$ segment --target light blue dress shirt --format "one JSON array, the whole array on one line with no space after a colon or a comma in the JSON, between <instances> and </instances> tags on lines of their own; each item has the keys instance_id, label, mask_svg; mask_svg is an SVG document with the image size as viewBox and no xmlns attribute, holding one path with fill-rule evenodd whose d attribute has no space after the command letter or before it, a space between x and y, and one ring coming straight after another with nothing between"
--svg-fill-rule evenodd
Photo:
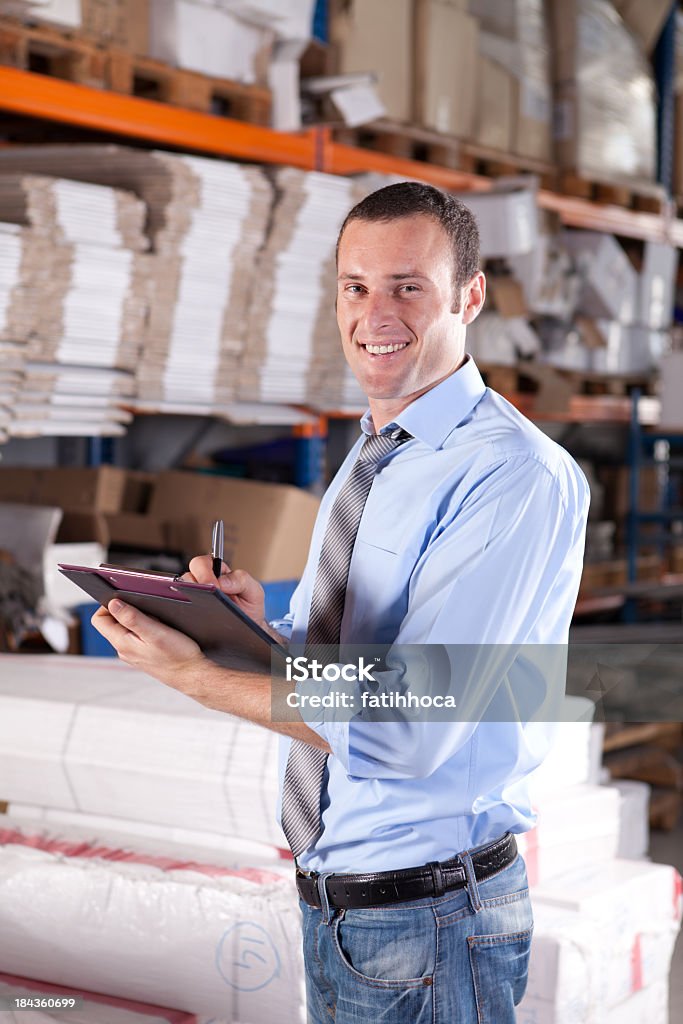
<instances>
[{"instance_id":1,"label":"light blue dress shirt","mask_svg":"<svg viewBox=\"0 0 683 1024\"><path fill-rule=\"evenodd\" d=\"M381 461L363 512L350 567L341 632L341 643L491 645L489 652L506 645L566 645L581 574L589 492L585 478L571 457L501 396L486 387L473 360L469 357L458 371L413 402L386 429L405 428L413 437ZM308 724L330 744L327 784L322 796L323 830L315 845L297 859L302 869L357 872L399 869L449 858L459 851L497 839L504 831L523 832L535 824L526 778L547 754L554 732L552 723L507 721L386 723L326 720L324 713ZM294 643L303 644L321 546L330 508L373 424L369 411L360 422L363 432L325 494L313 534L308 561L287 616L271 624ZM533 676L533 667L520 668L521 658L506 667L503 691L514 698L515 672L519 685ZM282 739L280 767L282 780L291 741Z\"/></svg>"}]
</instances>

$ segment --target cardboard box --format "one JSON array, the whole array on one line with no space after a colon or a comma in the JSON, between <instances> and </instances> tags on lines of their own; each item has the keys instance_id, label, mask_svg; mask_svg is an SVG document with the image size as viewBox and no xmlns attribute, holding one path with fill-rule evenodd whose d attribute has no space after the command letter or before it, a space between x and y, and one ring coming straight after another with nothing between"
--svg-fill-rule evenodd
<instances>
[{"instance_id":1,"label":"cardboard box","mask_svg":"<svg viewBox=\"0 0 683 1024\"><path fill-rule=\"evenodd\" d=\"M503 152L512 152L513 148L516 119L516 100L518 96L518 87L516 78L494 61L480 53L478 61L476 112L474 137L481 145L501 150Z\"/></svg>"},{"instance_id":2,"label":"cardboard box","mask_svg":"<svg viewBox=\"0 0 683 1024\"><path fill-rule=\"evenodd\" d=\"M81 24L83 32L105 45L119 47L137 55L147 55L149 47L149 11L148 0L81 0Z\"/></svg>"},{"instance_id":3,"label":"cardboard box","mask_svg":"<svg viewBox=\"0 0 683 1024\"><path fill-rule=\"evenodd\" d=\"M225 559L231 566L245 569L256 578L267 581L299 578L304 568L319 503L315 497L294 486L171 471L159 475L148 513L153 519L166 524L166 536L170 546L185 553L188 557L208 550L211 521L222 517L225 525Z\"/></svg>"},{"instance_id":4,"label":"cardboard box","mask_svg":"<svg viewBox=\"0 0 683 1024\"><path fill-rule=\"evenodd\" d=\"M649 54L653 51L672 7L670 0L648 0L647 4L641 0L623 0L614 4L620 15L629 30L636 38L644 51Z\"/></svg>"},{"instance_id":5,"label":"cardboard box","mask_svg":"<svg viewBox=\"0 0 683 1024\"><path fill-rule=\"evenodd\" d=\"M631 477L628 466L599 466L598 477L604 489L603 510L605 519L622 519L629 514ZM656 466L641 466L638 476L638 506L642 512L655 512L659 502L659 489Z\"/></svg>"},{"instance_id":6,"label":"cardboard box","mask_svg":"<svg viewBox=\"0 0 683 1024\"><path fill-rule=\"evenodd\" d=\"M517 837L519 849L525 860L530 885L536 886L579 866L603 863L616 857L620 820L620 793L616 787L606 786L577 785L543 794L533 807L538 815L536 827Z\"/></svg>"},{"instance_id":7,"label":"cardboard box","mask_svg":"<svg viewBox=\"0 0 683 1024\"><path fill-rule=\"evenodd\" d=\"M415 12L415 62L414 119L425 127L447 134L468 138L472 137L477 123L478 41L478 26L475 19L440 0L417 0ZM493 111L495 102L489 92L487 108L490 122L495 121ZM505 93L501 92L496 98L499 105Z\"/></svg>"},{"instance_id":8,"label":"cardboard box","mask_svg":"<svg viewBox=\"0 0 683 1024\"><path fill-rule=\"evenodd\" d=\"M588 866L566 873L561 880L538 886L534 892L535 933L529 975L528 996L556 1010L559 1020L577 1021L603 1020L607 1010L622 1004L639 991L666 979L680 923L681 878L672 866L616 859L607 864ZM567 1016L570 1007L575 1010L576 1016Z\"/></svg>"},{"instance_id":9,"label":"cardboard box","mask_svg":"<svg viewBox=\"0 0 683 1024\"><path fill-rule=\"evenodd\" d=\"M683 92L679 92L675 98L674 146L674 172L673 191L676 196L683 196Z\"/></svg>"},{"instance_id":10,"label":"cardboard box","mask_svg":"<svg viewBox=\"0 0 683 1024\"><path fill-rule=\"evenodd\" d=\"M479 226L482 259L502 257L512 258L532 251L537 244L538 232L538 210L535 193L532 189L520 188L507 191L494 191L483 193L469 192L458 196L474 214Z\"/></svg>"},{"instance_id":11,"label":"cardboard box","mask_svg":"<svg viewBox=\"0 0 683 1024\"><path fill-rule=\"evenodd\" d=\"M487 279L488 294L491 298L498 313L505 318L528 317L528 310L522 285L513 276L489 275Z\"/></svg>"},{"instance_id":12,"label":"cardboard box","mask_svg":"<svg viewBox=\"0 0 683 1024\"><path fill-rule=\"evenodd\" d=\"M412 0L336 0L330 4L329 21L329 33L333 51L334 70L342 74L372 71L377 73L379 97L390 118L408 123L412 118L413 66L412 35L413 31Z\"/></svg>"},{"instance_id":13,"label":"cardboard box","mask_svg":"<svg viewBox=\"0 0 683 1024\"><path fill-rule=\"evenodd\" d=\"M231 79L249 84L263 80L267 70L267 62L275 36L271 30L242 20L230 12L222 9L204 6L187 0L149 0L149 53L151 57L176 66L211 76Z\"/></svg>"},{"instance_id":14,"label":"cardboard box","mask_svg":"<svg viewBox=\"0 0 683 1024\"><path fill-rule=\"evenodd\" d=\"M635 300L638 290L638 276L626 253L614 237L606 233L577 230L567 230L562 233L562 242L571 254L582 278L582 286L579 298L579 312L591 317L615 320L625 324L634 323L636 308Z\"/></svg>"},{"instance_id":15,"label":"cardboard box","mask_svg":"<svg viewBox=\"0 0 683 1024\"><path fill-rule=\"evenodd\" d=\"M554 156L553 135L553 112L551 98L551 83L547 82L547 89L530 77L523 76L514 84L517 93L516 112L516 121L513 127L513 141L512 146L514 154L544 161L552 161Z\"/></svg>"},{"instance_id":16,"label":"cardboard box","mask_svg":"<svg viewBox=\"0 0 683 1024\"><path fill-rule=\"evenodd\" d=\"M43 22L63 28L80 28L82 13L82 0L44 0L40 4L30 10L29 17L31 21Z\"/></svg>"},{"instance_id":17,"label":"cardboard box","mask_svg":"<svg viewBox=\"0 0 683 1024\"><path fill-rule=\"evenodd\" d=\"M683 426L683 351L674 351L665 354L661 360L660 369L660 398L661 402L660 425L680 430Z\"/></svg>"},{"instance_id":18,"label":"cardboard box","mask_svg":"<svg viewBox=\"0 0 683 1024\"><path fill-rule=\"evenodd\" d=\"M607 2L568 3L564 0L552 0L549 6L553 41L552 71L555 83L553 120L555 154L561 167L585 177L620 180L629 179L654 181L656 159L655 90L651 67L641 49Z\"/></svg>"},{"instance_id":19,"label":"cardboard box","mask_svg":"<svg viewBox=\"0 0 683 1024\"><path fill-rule=\"evenodd\" d=\"M0 468L0 501L54 506L71 510L84 510L111 513L117 512L124 507L128 476L127 470L111 466L95 468L62 467L52 468Z\"/></svg>"},{"instance_id":20,"label":"cardboard box","mask_svg":"<svg viewBox=\"0 0 683 1024\"><path fill-rule=\"evenodd\" d=\"M646 241L644 247L644 256L639 285L638 302L636 317L638 324L657 329L667 329L672 325L675 299L675 291L679 257L679 252L677 248L668 244Z\"/></svg>"},{"instance_id":21,"label":"cardboard box","mask_svg":"<svg viewBox=\"0 0 683 1024\"><path fill-rule=\"evenodd\" d=\"M598 320L595 325L606 340L606 345L591 349L591 369L595 372L603 374L634 375L646 376L655 371L659 365L668 341L668 335L664 332L637 325L626 325L613 321Z\"/></svg>"}]
</instances>

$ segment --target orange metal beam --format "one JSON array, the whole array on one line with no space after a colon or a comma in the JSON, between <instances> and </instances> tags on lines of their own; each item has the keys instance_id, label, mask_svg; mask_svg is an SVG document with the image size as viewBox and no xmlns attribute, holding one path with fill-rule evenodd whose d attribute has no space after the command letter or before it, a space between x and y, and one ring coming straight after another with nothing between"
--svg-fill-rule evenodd
<instances>
[{"instance_id":1,"label":"orange metal beam","mask_svg":"<svg viewBox=\"0 0 683 1024\"><path fill-rule=\"evenodd\" d=\"M286 133L226 118L190 111L167 104L93 88L0 65L0 108L22 115L45 119L191 150L258 162L289 165L309 170L314 169L342 175L373 171L423 180L453 191L486 191L492 187L491 178L333 142L325 128L313 128L297 133ZM666 241L683 248L683 221L655 214L643 213L542 190L538 193L540 207L557 212L566 225L610 232L633 238Z\"/></svg>"},{"instance_id":2,"label":"orange metal beam","mask_svg":"<svg viewBox=\"0 0 683 1024\"><path fill-rule=\"evenodd\" d=\"M0 108L20 114L132 137L183 148L260 162L286 164L312 170L316 161L315 134L312 130L296 134L275 132L271 129L217 116L190 111L167 104L93 88L34 73L0 66Z\"/></svg>"}]
</instances>

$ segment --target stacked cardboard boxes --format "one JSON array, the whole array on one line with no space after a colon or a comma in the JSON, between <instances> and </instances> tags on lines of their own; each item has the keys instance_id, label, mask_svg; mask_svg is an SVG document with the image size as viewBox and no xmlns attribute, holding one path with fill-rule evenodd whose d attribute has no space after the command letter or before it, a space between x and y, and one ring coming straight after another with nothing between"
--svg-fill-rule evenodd
<instances>
[{"instance_id":1,"label":"stacked cardboard boxes","mask_svg":"<svg viewBox=\"0 0 683 1024\"><path fill-rule=\"evenodd\" d=\"M207 549L207 528L212 519L223 518L225 525L225 556L230 565L248 570L254 577L266 581L298 579L303 570L319 502L307 492L292 486L174 471L154 475L105 465L97 469L77 468L0 468L0 502L55 507L64 511L57 540L61 544L97 541L105 548L134 548L180 554L186 559ZM65 560L55 551L53 561Z\"/></svg>"},{"instance_id":2,"label":"stacked cardboard boxes","mask_svg":"<svg viewBox=\"0 0 683 1024\"><path fill-rule=\"evenodd\" d=\"M656 144L655 133L655 92L651 68L639 44L608 0L578 0L570 4L554 0L550 5L550 22L553 40L553 70L555 81L555 133L556 155L561 166L585 177L654 181Z\"/></svg>"}]
</instances>

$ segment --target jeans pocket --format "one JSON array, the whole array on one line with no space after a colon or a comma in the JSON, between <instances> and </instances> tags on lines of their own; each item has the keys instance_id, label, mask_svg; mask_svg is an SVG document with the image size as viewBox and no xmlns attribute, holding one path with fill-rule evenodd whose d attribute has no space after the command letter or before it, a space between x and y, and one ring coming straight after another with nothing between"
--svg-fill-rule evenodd
<instances>
[{"instance_id":1,"label":"jeans pocket","mask_svg":"<svg viewBox=\"0 0 683 1024\"><path fill-rule=\"evenodd\" d=\"M332 940L339 961L356 981L372 987L399 990L432 988L436 956L436 928L431 910L424 917L424 927L415 927L416 921L411 922L413 927L401 928L400 914L389 929L363 911L356 916L351 912L338 916L332 924Z\"/></svg>"},{"instance_id":2,"label":"jeans pocket","mask_svg":"<svg viewBox=\"0 0 683 1024\"><path fill-rule=\"evenodd\" d=\"M477 1010L477 1024L515 1024L515 1007L523 997L526 987L533 926L522 931L505 934L474 935L468 938L469 953Z\"/></svg>"}]
</instances>

